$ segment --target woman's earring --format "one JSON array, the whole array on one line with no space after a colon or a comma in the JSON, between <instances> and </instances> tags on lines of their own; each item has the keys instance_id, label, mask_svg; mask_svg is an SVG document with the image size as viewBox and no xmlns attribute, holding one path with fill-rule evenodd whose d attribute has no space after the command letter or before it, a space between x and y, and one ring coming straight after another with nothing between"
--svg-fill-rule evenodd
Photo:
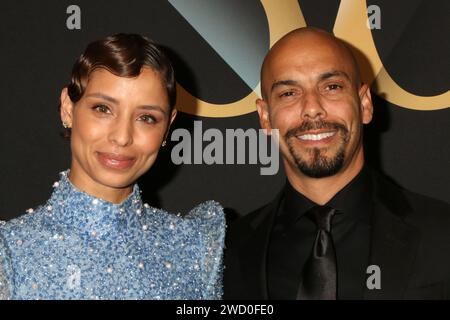
<instances>
[{"instance_id":1,"label":"woman's earring","mask_svg":"<svg viewBox=\"0 0 450 320\"><path fill-rule=\"evenodd\" d=\"M65 129L69 128L69 125L67 123L63 122L62 124Z\"/></svg>"},{"instance_id":2,"label":"woman's earring","mask_svg":"<svg viewBox=\"0 0 450 320\"><path fill-rule=\"evenodd\" d=\"M165 147L167 143L166 144L166 140L165 139L162 143L162 147Z\"/></svg>"}]
</instances>

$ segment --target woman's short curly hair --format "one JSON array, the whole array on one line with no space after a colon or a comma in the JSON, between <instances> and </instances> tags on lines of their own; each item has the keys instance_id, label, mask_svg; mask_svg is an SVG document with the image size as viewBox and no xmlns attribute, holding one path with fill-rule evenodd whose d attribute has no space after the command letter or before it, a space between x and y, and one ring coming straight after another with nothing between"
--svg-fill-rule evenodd
<instances>
[{"instance_id":1,"label":"woman's short curly hair","mask_svg":"<svg viewBox=\"0 0 450 320\"><path fill-rule=\"evenodd\" d=\"M78 58L73 67L70 84L67 86L68 90L68 94L72 102L76 102L80 100L84 93L86 88L88 79L91 73L98 68L102 68L107 70L115 75L122 77L138 77L143 67L148 67L159 73L164 83L167 93L170 108L173 108L176 102L176 88L174 72L173 68L168 58L159 46L144 36L137 34L125 34L121 33L103 38L93 42L88 45L84 53Z\"/></svg>"},{"instance_id":2,"label":"woman's short curly hair","mask_svg":"<svg viewBox=\"0 0 450 320\"><path fill-rule=\"evenodd\" d=\"M126 34L120 33L100 39L89 44L84 52L76 61L72 69L71 80L67 86L68 94L72 102L78 102L84 94L90 74L95 70L100 68L105 69L117 76L124 77L137 77L141 72L143 67L147 67L159 73L164 84L167 94L170 109L174 108L176 101L176 87L174 71L170 61L160 46L143 36L138 34ZM64 138L69 139L71 134L71 129L67 128L62 134Z\"/></svg>"}]
</instances>

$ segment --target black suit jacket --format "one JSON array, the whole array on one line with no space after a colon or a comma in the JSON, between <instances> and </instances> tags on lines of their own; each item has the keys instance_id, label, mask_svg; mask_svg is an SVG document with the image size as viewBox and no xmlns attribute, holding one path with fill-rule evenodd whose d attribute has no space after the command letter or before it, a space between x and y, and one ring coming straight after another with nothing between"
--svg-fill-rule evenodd
<instances>
[{"instance_id":1,"label":"black suit jacket","mask_svg":"<svg viewBox=\"0 0 450 320\"><path fill-rule=\"evenodd\" d=\"M377 173L372 172L374 213L372 219L371 249L369 265L378 265L381 270L381 289L366 289L364 299L450 299L450 204L413 193L400 188ZM271 232L279 206L282 200L282 191L271 203L243 217L231 225L228 231L225 252L224 299L268 299L266 263L266 257Z\"/></svg>"}]
</instances>

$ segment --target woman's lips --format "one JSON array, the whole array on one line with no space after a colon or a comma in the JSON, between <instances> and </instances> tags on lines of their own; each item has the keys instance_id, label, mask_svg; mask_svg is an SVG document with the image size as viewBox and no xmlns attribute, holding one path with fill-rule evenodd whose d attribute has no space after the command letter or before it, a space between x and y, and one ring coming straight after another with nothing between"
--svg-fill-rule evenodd
<instances>
[{"instance_id":1,"label":"woman's lips","mask_svg":"<svg viewBox=\"0 0 450 320\"><path fill-rule=\"evenodd\" d=\"M109 168L122 170L130 168L134 163L136 158L134 157L127 156L118 154L107 153L101 152L97 152L97 157L102 165Z\"/></svg>"}]
</instances>

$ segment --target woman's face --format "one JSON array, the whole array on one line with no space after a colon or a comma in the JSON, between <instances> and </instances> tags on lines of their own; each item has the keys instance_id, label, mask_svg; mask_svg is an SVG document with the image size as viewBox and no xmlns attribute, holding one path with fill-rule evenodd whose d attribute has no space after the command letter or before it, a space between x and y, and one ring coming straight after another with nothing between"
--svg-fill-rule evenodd
<instances>
[{"instance_id":1,"label":"woman's face","mask_svg":"<svg viewBox=\"0 0 450 320\"><path fill-rule=\"evenodd\" d=\"M152 166L157 156L160 147L176 114L176 110L170 111L167 93L159 73L145 67L137 78L119 77L104 69L97 69L91 73L84 94L78 102L73 103L67 95L67 89L63 90L61 97L61 120L71 127L71 140L72 160L70 178L74 185L86 192L112 202L120 202L130 193L133 183Z\"/></svg>"}]
</instances>

